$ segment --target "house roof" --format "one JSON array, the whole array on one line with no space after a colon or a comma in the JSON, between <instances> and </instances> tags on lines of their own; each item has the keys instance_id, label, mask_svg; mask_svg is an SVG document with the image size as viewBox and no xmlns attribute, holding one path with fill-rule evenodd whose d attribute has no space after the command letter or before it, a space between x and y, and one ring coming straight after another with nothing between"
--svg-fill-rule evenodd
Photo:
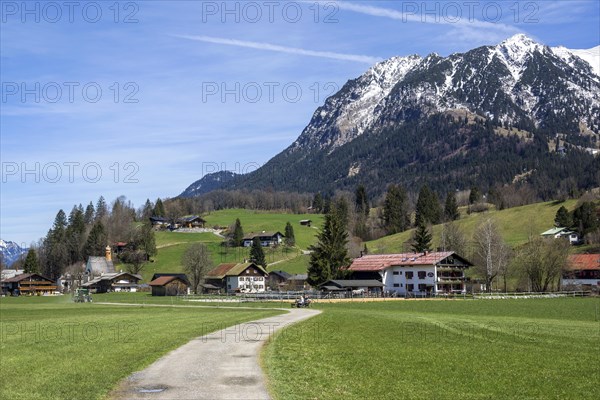
<instances>
[{"instance_id":1,"label":"house roof","mask_svg":"<svg viewBox=\"0 0 600 400\"><path fill-rule=\"evenodd\" d=\"M187 215L178 219L178 221L185 222L192 222L196 220L199 220L203 222L207 222L204 219L197 215Z\"/></svg>"},{"instance_id":2,"label":"house roof","mask_svg":"<svg viewBox=\"0 0 600 400\"><path fill-rule=\"evenodd\" d=\"M568 257L568 268L572 270L600 270L600 254L575 254Z\"/></svg>"},{"instance_id":3,"label":"house roof","mask_svg":"<svg viewBox=\"0 0 600 400\"><path fill-rule=\"evenodd\" d=\"M81 285L84 286L89 286L98 283L103 280L108 281L112 281L117 279L121 277L122 276L127 275L132 277L138 280L138 281L142 279L142 276L137 274L133 274L126 272L120 272L116 273L106 273L87 282Z\"/></svg>"},{"instance_id":4,"label":"house roof","mask_svg":"<svg viewBox=\"0 0 600 400\"><path fill-rule=\"evenodd\" d=\"M553 236L557 234L563 233L564 234L570 233L570 232L567 228L561 227L554 227L556 228L552 228L540 234L542 236Z\"/></svg>"},{"instance_id":5,"label":"house roof","mask_svg":"<svg viewBox=\"0 0 600 400\"><path fill-rule=\"evenodd\" d=\"M187 279L183 280L180 276L174 275L165 275L157 278L149 282L149 286L163 286L175 280L178 280L187 285L190 285L187 281Z\"/></svg>"},{"instance_id":6,"label":"house roof","mask_svg":"<svg viewBox=\"0 0 600 400\"><path fill-rule=\"evenodd\" d=\"M160 277L167 276L172 276L177 277L181 279L189 285L190 284L188 278L186 274L182 273L157 273L153 274L151 281L153 281Z\"/></svg>"},{"instance_id":7,"label":"house roof","mask_svg":"<svg viewBox=\"0 0 600 400\"><path fill-rule=\"evenodd\" d=\"M388 254L368 255L354 259L348 269L352 271L379 271L392 266L408 266L433 265L438 263L452 255L459 258L467 264L472 265L471 263L450 250L446 252L409 253Z\"/></svg>"},{"instance_id":8,"label":"house roof","mask_svg":"<svg viewBox=\"0 0 600 400\"><path fill-rule=\"evenodd\" d=\"M238 276L244 271L251 266L257 268L258 270L268 276L268 272L261 266L250 262L249 263L227 264L221 264L207 274L207 278L213 278L221 279L227 276Z\"/></svg>"},{"instance_id":9,"label":"house roof","mask_svg":"<svg viewBox=\"0 0 600 400\"><path fill-rule=\"evenodd\" d=\"M168 222L170 221L166 218L164 217L153 216L149 217L149 220L153 222Z\"/></svg>"},{"instance_id":10,"label":"house roof","mask_svg":"<svg viewBox=\"0 0 600 400\"><path fill-rule=\"evenodd\" d=\"M276 270L278 271L272 271L268 273L271 275L276 275L286 280L290 278L292 275L286 272L281 270Z\"/></svg>"},{"instance_id":11,"label":"house roof","mask_svg":"<svg viewBox=\"0 0 600 400\"><path fill-rule=\"evenodd\" d=\"M303 281L308 279L308 274L294 274L290 276L289 280L294 280Z\"/></svg>"},{"instance_id":12,"label":"house roof","mask_svg":"<svg viewBox=\"0 0 600 400\"><path fill-rule=\"evenodd\" d=\"M322 285L323 287L328 286L334 286L338 288L366 287L384 287L384 284L382 282L375 280L329 280Z\"/></svg>"},{"instance_id":13,"label":"house roof","mask_svg":"<svg viewBox=\"0 0 600 400\"><path fill-rule=\"evenodd\" d=\"M36 273L24 273L22 274L16 275L10 278L5 279L1 282L7 283L11 283L20 282L24 280L32 280L34 279L29 279L35 277L42 278L37 280L45 280L51 282L52 282L52 280L41 275Z\"/></svg>"},{"instance_id":14,"label":"house roof","mask_svg":"<svg viewBox=\"0 0 600 400\"><path fill-rule=\"evenodd\" d=\"M264 231L262 232L253 232L246 234L243 238L243 240L252 240L256 237L272 237L278 234L281 236L284 236L281 232L277 231Z\"/></svg>"},{"instance_id":15,"label":"house roof","mask_svg":"<svg viewBox=\"0 0 600 400\"><path fill-rule=\"evenodd\" d=\"M90 270L93 273L99 274L106 273L114 273L115 271L114 265L112 261L107 261L105 257L93 256L89 256L86 266L86 270Z\"/></svg>"}]
</instances>

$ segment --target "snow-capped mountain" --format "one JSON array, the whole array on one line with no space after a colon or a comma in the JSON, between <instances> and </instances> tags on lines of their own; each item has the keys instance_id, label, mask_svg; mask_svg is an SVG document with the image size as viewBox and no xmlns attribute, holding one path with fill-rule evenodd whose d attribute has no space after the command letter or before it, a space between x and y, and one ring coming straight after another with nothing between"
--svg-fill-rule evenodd
<instances>
[{"instance_id":1,"label":"snow-capped mountain","mask_svg":"<svg viewBox=\"0 0 600 400\"><path fill-rule=\"evenodd\" d=\"M5 241L0 238L0 254L2 254L4 265L9 266L14 262L19 259L20 256L28 251L28 249L20 247L17 243L10 241Z\"/></svg>"},{"instance_id":2,"label":"snow-capped mountain","mask_svg":"<svg viewBox=\"0 0 600 400\"><path fill-rule=\"evenodd\" d=\"M549 47L520 33L494 46L484 46L443 57L435 53L424 57L417 55L390 58L371 67L362 75L349 81L314 112L310 121L296 141L261 168L249 174L238 176L223 185L201 180L189 186L201 188L188 195L205 193L204 187L317 191L351 187L359 181L372 186L379 193L392 181L413 185L425 181L437 183L444 190L451 186L462 187L468 182L487 185L511 183L516 175L536 169L529 177L541 186L541 179L557 179L558 173L575 179L579 187L590 187L598 179L587 175L588 170L600 170L594 163L599 163L600 157L573 154L586 160L577 159L557 170L557 162L549 158L555 150L570 148L594 154L600 147L600 46L587 50L572 50L562 47ZM577 173L571 170L574 162L585 172ZM503 159L489 161L503 152Z\"/></svg>"}]
</instances>

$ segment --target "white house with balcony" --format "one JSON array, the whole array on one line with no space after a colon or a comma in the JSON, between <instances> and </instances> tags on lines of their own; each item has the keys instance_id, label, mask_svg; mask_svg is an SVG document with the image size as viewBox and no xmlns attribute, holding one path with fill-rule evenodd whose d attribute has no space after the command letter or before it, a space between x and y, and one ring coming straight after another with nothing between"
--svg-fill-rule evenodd
<instances>
[{"instance_id":1,"label":"white house with balcony","mask_svg":"<svg viewBox=\"0 0 600 400\"><path fill-rule=\"evenodd\" d=\"M206 278L206 282L224 290L228 292L255 293L266 291L269 273L260 265L251 262L249 263L229 263L221 264L207 274Z\"/></svg>"},{"instance_id":2,"label":"white house with balcony","mask_svg":"<svg viewBox=\"0 0 600 400\"><path fill-rule=\"evenodd\" d=\"M379 279L384 285L384 290L403 296L421 296L446 293L466 293L466 279L464 273L466 269L472 266L470 262L453 252L425 252L423 253L410 253L367 255L354 260L348 269L352 271L353 277L363 279Z\"/></svg>"}]
</instances>

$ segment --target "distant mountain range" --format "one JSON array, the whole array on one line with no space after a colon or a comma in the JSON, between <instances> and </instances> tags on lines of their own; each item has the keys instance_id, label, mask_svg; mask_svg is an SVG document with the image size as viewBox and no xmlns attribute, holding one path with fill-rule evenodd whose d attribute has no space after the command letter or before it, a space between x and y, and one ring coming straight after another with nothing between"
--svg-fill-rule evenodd
<instances>
[{"instance_id":1,"label":"distant mountain range","mask_svg":"<svg viewBox=\"0 0 600 400\"><path fill-rule=\"evenodd\" d=\"M495 46L485 46L443 57L438 55L394 57L375 65L358 78L349 81L319 108L296 141L258 170L242 175L222 172L205 176L188 187L180 196L187 197L202 194L217 189L266 189L311 192L352 188L362 182L371 192L381 193L389 183L400 183L409 187L427 183L439 190L465 189L474 184L485 187L526 179L538 189L565 179L582 188L600 185L600 157L594 157L600 147L600 46L587 50L572 50L562 47L550 48L520 33Z\"/></svg>"},{"instance_id":2,"label":"distant mountain range","mask_svg":"<svg viewBox=\"0 0 600 400\"><path fill-rule=\"evenodd\" d=\"M0 238L0 255L1 253L3 258L5 266L10 266L24 254L27 253L28 249L20 247L17 243L10 241L5 241Z\"/></svg>"}]
</instances>

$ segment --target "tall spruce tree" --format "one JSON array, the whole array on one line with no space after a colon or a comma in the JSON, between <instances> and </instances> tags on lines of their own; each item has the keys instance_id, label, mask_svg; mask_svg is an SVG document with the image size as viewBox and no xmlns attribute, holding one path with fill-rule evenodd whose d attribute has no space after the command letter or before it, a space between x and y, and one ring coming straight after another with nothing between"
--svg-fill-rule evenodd
<instances>
[{"instance_id":1,"label":"tall spruce tree","mask_svg":"<svg viewBox=\"0 0 600 400\"><path fill-rule=\"evenodd\" d=\"M164 217L167 215L166 214L162 200L159 198L158 198L155 203L155 205L153 211L153 216L160 217Z\"/></svg>"},{"instance_id":2,"label":"tall spruce tree","mask_svg":"<svg viewBox=\"0 0 600 400\"><path fill-rule=\"evenodd\" d=\"M25 259L23 266L24 273L38 273L40 272L40 268L36 252L33 248L30 248Z\"/></svg>"},{"instance_id":3,"label":"tall spruce tree","mask_svg":"<svg viewBox=\"0 0 600 400\"><path fill-rule=\"evenodd\" d=\"M62 272L69 264L69 256L66 238L67 217L62 208L57 214L52 228L44 241L44 245L47 249L44 270L45 275L52 279L56 279L60 276Z\"/></svg>"},{"instance_id":4,"label":"tall spruce tree","mask_svg":"<svg viewBox=\"0 0 600 400\"><path fill-rule=\"evenodd\" d=\"M406 230L410 225L410 219L408 209L408 197L403 187L394 185L393 184L389 186L385 197L383 211L383 219L385 228L387 233L390 234L398 233Z\"/></svg>"},{"instance_id":5,"label":"tall spruce tree","mask_svg":"<svg viewBox=\"0 0 600 400\"><path fill-rule=\"evenodd\" d=\"M571 216L568 211L564 206L561 206L557 211L554 222L555 222L555 226L568 228L572 226L573 222Z\"/></svg>"},{"instance_id":6,"label":"tall spruce tree","mask_svg":"<svg viewBox=\"0 0 600 400\"><path fill-rule=\"evenodd\" d=\"M458 208L456 197L454 192L451 191L447 193L444 210L445 217L447 221L454 221L460 218L460 214Z\"/></svg>"},{"instance_id":7,"label":"tall spruce tree","mask_svg":"<svg viewBox=\"0 0 600 400\"><path fill-rule=\"evenodd\" d=\"M431 243L432 237L424 223L420 223L417 227L414 233L413 238L413 242L412 247L413 251L418 252L423 252L431 250Z\"/></svg>"},{"instance_id":8,"label":"tall spruce tree","mask_svg":"<svg viewBox=\"0 0 600 400\"><path fill-rule=\"evenodd\" d=\"M359 185L356 190L355 195L355 206L357 214L363 214L368 217L370 210L368 196L365 188L363 185Z\"/></svg>"},{"instance_id":9,"label":"tall spruce tree","mask_svg":"<svg viewBox=\"0 0 600 400\"><path fill-rule=\"evenodd\" d=\"M474 186L473 186L470 191L469 199L469 203L472 204L478 203L481 200L482 196L480 192L478 187Z\"/></svg>"},{"instance_id":10,"label":"tall spruce tree","mask_svg":"<svg viewBox=\"0 0 600 400\"><path fill-rule=\"evenodd\" d=\"M84 250L85 258L92 256L100 256L104 255L107 244L107 234L105 230L104 226L101 221L97 221L92 228L88 236Z\"/></svg>"},{"instance_id":11,"label":"tall spruce tree","mask_svg":"<svg viewBox=\"0 0 600 400\"><path fill-rule=\"evenodd\" d=\"M74 207L69 216L68 223L65 233L66 244L69 256L69 264L73 264L78 262L83 261L83 248L85 244L86 238L85 216L80 208Z\"/></svg>"},{"instance_id":12,"label":"tall spruce tree","mask_svg":"<svg viewBox=\"0 0 600 400\"><path fill-rule=\"evenodd\" d=\"M100 221L104 220L104 218L108 216L108 207L105 200L103 196L100 196L98 200L96 205L95 216L95 221Z\"/></svg>"},{"instance_id":13,"label":"tall spruce tree","mask_svg":"<svg viewBox=\"0 0 600 400\"><path fill-rule=\"evenodd\" d=\"M295 236L293 227L290 222L287 222L285 228L285 234L284 232L285 237L284 241L287 247L293 247L295 244Z\"/></svg>"},{"instance_id":14,"label":"tall spruce tree","mask_svg":"<svg viewBox=\"0 0 600 400\"><path fill-rule=\"evenodd\" d=\"M233 231L232 236L232 241L234 246L242 246L242 245L244 234L240 219L238 217L235 222Z\"/></svg>"},{"instance_id":15,"label":"tall spruce tree","mask_svg":"<svg viewBox=\"0 0 600 400\"><path fill-rule=\"evenodd\" d=\"M265 267L267 266L265 255L260 241L258 237L254 237L250 251L250 261L258 265Z\"/></svg>"},{"instance_id":16,"label":"tall spruce tree","mask_svg":"<svg viewBox=\"0 0 600 400\"><path fill-rule=\"evenodd\" d=\"M85 210L84 217L84 221L86 225L91 225L94 221L95 209L93 203L90 201Z\"/></svg>"},{"instance_id":17,"label":"tall spruce tree","mask_svg":"<svg viewBox=\"0 0 600 400\"><path fill-rule=\"evenodd\" d=\"M441 220L441 208L436 194L425 184L420 191L416 206L415 226L420 224L425 225L429 223L438 224Z\"/></svg>"},{"instance_id":18,"label":"tall spruce tree","mask_svg":"<svg viewBox=\"0 0 600 400\"><path fill-rule=\"evenodd\" d=\"M317 235L317 243L308 247L311 252L308 273L308 283L316 287L330 279L334 279L344 275L342 268L348 266L350 261L347 252L348 234L344 225L337 217L335 210L325 216L323 227Z\"/></svg>"},{"instance_id":19,"label":"tall spruce tree","mask_svg":"<svg viewBox=\"0 0 600 400\"><path fill-rule=\"evenodd\" d=\"M317 192L314 196L312 204L312 209L313 207L314 212L320 213L323 212L324 204L323 198L321 194L322 193Z\"/></svg>"}]
</instances>

